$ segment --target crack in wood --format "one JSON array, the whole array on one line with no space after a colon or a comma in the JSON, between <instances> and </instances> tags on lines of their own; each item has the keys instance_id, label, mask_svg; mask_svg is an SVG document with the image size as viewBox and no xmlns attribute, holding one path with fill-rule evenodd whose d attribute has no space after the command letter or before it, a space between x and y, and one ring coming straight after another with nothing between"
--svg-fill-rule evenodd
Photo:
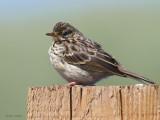
<instances>
[{"instance_id":1,"label":"crack in wood","mask_svg":"<svg viewBox=\"0 0 160 120\"><path fill-rule=\"evenodd\" d=\"M82 94L83 90L81 86L80 89L80 105L82 101Z\"/></svg>"},{"instance_id":2,"label":"crack in wood","mask_svg":"<svg viewBox=\"0 0 160 120\"><path fill-rule=\"evenodd\" d=\"M70 120L72 120L72 87L70 87Z\"/></svg>"},{"instance_id":3,"label":"crack in wood","mask_svg":"<svg viewBox=\"0 0 160 120\"><path fill-rule=\"evenodd\" d=\"M119 94L120 100L119 98L120 102L120 110L121 120L123 120L123 110L122 106L123 108L122 101L122 95L121 86L119 90Z\"/></svg>"}]
</instances>

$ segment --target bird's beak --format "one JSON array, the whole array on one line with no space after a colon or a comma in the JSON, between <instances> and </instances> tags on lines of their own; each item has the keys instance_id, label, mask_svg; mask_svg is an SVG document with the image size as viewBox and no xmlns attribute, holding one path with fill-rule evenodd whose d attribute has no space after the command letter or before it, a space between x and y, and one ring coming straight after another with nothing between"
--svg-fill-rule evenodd
<instances>
[{"instance_id":1,"label":"bird's beak","mask_svg":"<svg viewBox=\"0 0 160 120\"><path fill-rule=\"evenodd\" d=\"M52 32L50 33L46 33L47 36L51 36L55 37L59 34L56 32Z\"/></svg>"}]
</instances>

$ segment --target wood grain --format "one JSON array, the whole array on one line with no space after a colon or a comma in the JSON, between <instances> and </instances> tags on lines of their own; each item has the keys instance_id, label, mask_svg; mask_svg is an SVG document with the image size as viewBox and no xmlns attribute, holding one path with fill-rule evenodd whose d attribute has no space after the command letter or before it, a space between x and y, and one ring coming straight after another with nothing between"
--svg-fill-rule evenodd
<instances>
[{"instance_id":1,"label":"wood grain","mask_svg":"<svg viewBox=\"0 0 160 120\"><path fill-rule=\"evenodd\" d=\"M136 86L105 86L107 87L101 86L84 86L86 87L79 86L75 86L71 88L64 86L35 87L30 88L28 92L27 109L27 120L160 120L160 86L146 86L142 85L140 86L134 85Z\"/></svg>"}]
</instances>

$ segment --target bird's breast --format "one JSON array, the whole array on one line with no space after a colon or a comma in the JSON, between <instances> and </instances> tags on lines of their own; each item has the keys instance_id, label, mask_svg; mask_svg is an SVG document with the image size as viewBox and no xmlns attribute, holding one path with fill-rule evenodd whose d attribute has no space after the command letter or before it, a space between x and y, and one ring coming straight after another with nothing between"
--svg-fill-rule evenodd
<instances>
[{"instance_id":1,"label":"bird's breast","mask_svg":"<svg viewBox=\"0 0 160 120\"><path fill-rule=\"evenodd\" d=\"M54 52L51 47L48 52L49 53L50 61L53 66L65 79L69 81L72 80L70 81L75 80L90 80L91 78L90 74L86 71L74 65L72 65L64 61L63 58L54 53Z\"/></svg>"}]
</instances>

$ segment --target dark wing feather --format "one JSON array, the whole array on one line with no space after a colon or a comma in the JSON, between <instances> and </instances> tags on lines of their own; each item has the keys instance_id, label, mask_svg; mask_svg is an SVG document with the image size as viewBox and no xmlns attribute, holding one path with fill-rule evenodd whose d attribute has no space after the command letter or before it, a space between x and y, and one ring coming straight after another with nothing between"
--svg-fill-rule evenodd
<instances>
[{"instance_id":1,"label":"dark wing feather","mask_svg":"<svg viewBox=\"0 0 160 120\"><path fill-rule=\"evenodd\" d=\"M121 76L122 76L118 68L119 64L112 56L105 52L103 50L100 46L100 45L94 42L89 41L84 43L86 44L78 43L79 46L75 46L75 44L71 44L67 46L68 52L64 54L64 60L70 64L75 65L81 68L82 69L89 71L96 72L105 72L113 74L117 74ZM72 50L73 46L77 49L76 50Z\"/></svg>"}]
</instances>

